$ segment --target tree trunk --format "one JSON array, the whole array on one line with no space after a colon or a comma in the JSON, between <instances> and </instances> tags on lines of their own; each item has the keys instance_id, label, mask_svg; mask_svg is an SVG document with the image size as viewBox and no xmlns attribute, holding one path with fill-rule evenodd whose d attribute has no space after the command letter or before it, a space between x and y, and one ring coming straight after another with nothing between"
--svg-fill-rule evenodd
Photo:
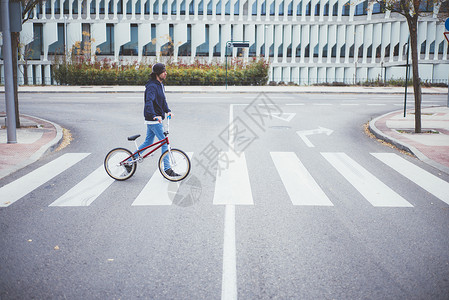
<instances>
[{"instance_id":1,"label":"tree trunk","mask_svg":"<svg viewBox=\"0 0 449 300\"><path fill-rule=\"evenodd\" d=\"M20 128L21 127L20 122L19 110L18 93L18 82L17 78L18 72L18 49L20 33L16 32L11 32L11 42L12 54L13 76L14 94L15 112L16 124L16 128Z\"/></svg>"},{"instance_id":2,"label":"tree trunk","mask_svg":"<svg viewBox=\"0 0 449 300\"><path fill-rule=\"evenodd\" d=\"M412 62L413 84L415 104L415 133L421 133L422 130L421 125L421 94L420 81L418 67L419 52L418 47L417 27L418 21L418 15L415 16L407 17L409 27L411 48L412 52Z\"/></svg>"}]
</instances>

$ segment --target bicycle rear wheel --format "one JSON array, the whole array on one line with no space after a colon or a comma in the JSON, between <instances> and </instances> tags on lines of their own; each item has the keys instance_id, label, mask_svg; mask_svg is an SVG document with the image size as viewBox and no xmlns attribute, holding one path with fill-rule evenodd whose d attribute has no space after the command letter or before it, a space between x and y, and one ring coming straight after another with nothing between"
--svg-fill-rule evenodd
<instances>
[{"instance_id":1,"label":"bicycle rear wheel","mask_svg":"<svg viewBox=\"0 0 449 300\"><path fill-rule=\"evenodd\" d=\"M106 171L109 176L116 180L122 181L128 179L133 176L135 172L137 167L137 163L127 162L122 162L126 159L131 156L132 156L132 152L124 148L115 148L108 153L105 158L104 162L104 166Z\"/></svg>"},{"instance_id":2,"label":"bicycle rear wheel","mask_svg":"<svg viewBox=\"0 0 449 300\"><path fill-rule=\"evenodd\" d=\"M170 181L180 181L186 178L190 172L191 166L189 158L184 152L178 149L172 149L164 152L160 157L158 166L160 171L164 178ZM164 159L169 161L170 167L171 168L165 169Z\"/></svg>"}]
</instances>

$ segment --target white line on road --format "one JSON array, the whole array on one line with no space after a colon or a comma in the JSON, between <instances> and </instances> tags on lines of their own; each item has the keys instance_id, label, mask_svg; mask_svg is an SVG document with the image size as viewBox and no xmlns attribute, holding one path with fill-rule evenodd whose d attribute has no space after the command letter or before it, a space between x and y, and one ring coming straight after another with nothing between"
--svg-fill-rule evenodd
<instances>
[{"instance_id":1,"label":"white line on road","mask_svg":"<svg viewBox=\"0 0 449 300\"><path fill-rule=\"evenodd\" d=\"M232 151L228 152L221 152L219 158L217 174L213 204L216 205L225 205L229 204L234 205L252 205L254 204L252 196L246 160L244 152L239 155Z\"/></svg>"},{"instance_id":2,"label":"white line on road","mask_svg":"<svg viewBox=\"0 0 449 300\"><path fill-rule=\"evenodd\" d=\"M236 258L236 250L235 227L235 205L226 205L225 208L224 231L223 258L222 290L222 295L221 299L226 300L237 300L237 281Z\"/></svg>"},{"instance_id":3,"label":"white line on road","mask_svg":"<svg viewBox=\"0 0 449 300\"><path fill-rule=\"evenodd\" d=\"M270 152L273 161L290 198L294 206L295 205L300 205L333 206L332 203L299 159L295 153L291 152Z\"/></svg>"},{"instance_id":4,"label":"white line on road","mask_svg":"<svg viewBox=\"0 0 449 300\"><path fill-rule=\"evenodd\" d=\"M361 166L344 153L321 153L329 163L334 166L337 171L342 175L375 207L414 207L412 205Z\"/></svg>"},{"instance_id":5,"label":"white line on road","mask_svg":"<svg viewBox=\"0 0 449 300\"><path fill-rule=\"evenodd\" d=\"M233 113L234 105L231 103L229 117L229 138L228 142L229 148L228 154L232 152L236 161L229 161L228 167L223 170L218 169L219 176L217 176L214 198L214 203L229 203L225 205L224 233L223 248L223 264L222 287L222 299L233 300L237 300L237 276L236 265L235 212L235 205L230 203L234 203L237 201L229 197L236 197L237 191L242 192L248 199L241 199L237 202L249 203L253 203L244 153L240 153L240 157L230 149L234 149L234 140L235 140L233 127L234 117ZM225 186L222 184L225 182L231 185ZM235 174L239 179L233 178ZM240 186L238 184L240 179L241 180ZM241 172L239 175L235 172Z\"/></svg>"},{"instance_id":6,"label":"white line on road","mask_svg":"<svg viewBox=\"0 0 449 300\"><path fill-rule=\"evenodd\" d=\"M100 99L100 97L92 96L71 96L64 95L64 96L55 97L57 96L51 96L48 98L53 99L78 99L82 100L87 99Z\"/></svg>"},{"instance_id":7,"label":"white line on road","mask_svg":"<svg viewBox=\"0 0 449 300\"><path fill-rule=\"evenodd\" d=\"M441 200L448 204L449 204L449 183L422 169L410 162L393 153L370 153L375 157L381 161L421 187Z\"/></svg>"},{"instance_id":8,"label":"white line on road","mask_svg":"<svg viewBox=\"0 0 449 300\"><path fill-rule=\"evenodd\" d=\"M69 153L63 155L56 159L18 179L0 188L0 198L1 200L0 207L7 207L40 186L58 175L75 164L89 155L91 153Z\"/></svg>"},{"instance_id":9,"label":"white line on road","mask_svg":"<svg viewBox=\"0 0 449 300\"><path fill-rule=\"evenodd\" d=\"M115 180L108 176L105 170L103 165L98 168L83 180L51 204L48 206L88 206L103 192L115 181Z\"/></svg>"},{"instance_id":10,"label":"white line on road","mask_svg":"<svg viewBox=\"0 0 449 300\"><path fill-rule=\"evenodd\" d=\"M141 192L132 204L132 206L136 206L167 205L172 205L174 198L176 195L181 183L177 182L173 182L169 181L163 177L157 168L153 175ZM187 154L191 160L193 152L188 152Z\"/></svg>"}]
</instances>

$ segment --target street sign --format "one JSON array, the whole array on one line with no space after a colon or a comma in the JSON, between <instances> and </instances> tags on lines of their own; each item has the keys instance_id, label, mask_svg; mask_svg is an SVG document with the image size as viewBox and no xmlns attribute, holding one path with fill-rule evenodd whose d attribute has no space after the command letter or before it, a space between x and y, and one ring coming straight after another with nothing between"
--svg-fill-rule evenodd
<instances>
[{"instance_id":1,"label":"street sign","mask_svg":"<svg viewBox=\"0 0 449 300\"><path fill-rule=\"evenodd\" d=\"M448 32L449 30L449 19L448 17L445 21L445 27Z\"/></svg>"},{"instance_id":2,"label":"street sign","mask_svg":"<svg viewBox=\"0 0 449 300\"><path fill-rule=\"evenodd\" d=\"M233 47L240 48L249 48L249 43L247 42L233 42Z\"/></svg>"},{"instance_id":3,"label":"street sign","mask_svg":"<svg viewBox=\"0 0 449 300\"><path fill-rule=\"evenodd\" d=\"M449 32L444 32L444 35L446 39L448 42L449 44Z\"/></svg>"}]
</instances>

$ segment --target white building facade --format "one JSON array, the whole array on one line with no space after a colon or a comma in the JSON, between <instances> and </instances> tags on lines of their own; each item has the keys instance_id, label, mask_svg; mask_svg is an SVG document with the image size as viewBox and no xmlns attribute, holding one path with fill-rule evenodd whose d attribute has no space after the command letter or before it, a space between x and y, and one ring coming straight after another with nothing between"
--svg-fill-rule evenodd
<instances>
[{"instance_id":1,"label":"white building facade","mask_svg":"<svg viewBox=\"0 0 449 300\"><path fill-rule=\"evenodd\" d=\"M398 14L381 12L380 6L367 1L343 0L47 0L32 12L21 33L21 43L27 46L23 53L28 62L20 64L19 83L25 83L24 68L29 84L55 84L50 73L55 56L61 55L80 41L92 41L92 55L98 59L107 58L113 61L137 62L174 61L191 62L195 60L224 63L227 41L248 41L250 48L228 49L227 56L240 57L244 60L261 56L270 61L270 81L300 84L330 83L335 82L355 83L376 80L405 79L409 33L406 19ZM438 7L428 6L429 16L420 19L418 30L418 42L420 76L423 81L447 83L449 73L448 44L444 36L444 24L437 21ZM1 60L1 71L3 83L3 64Z\"/></svg>"}]
</instances>

